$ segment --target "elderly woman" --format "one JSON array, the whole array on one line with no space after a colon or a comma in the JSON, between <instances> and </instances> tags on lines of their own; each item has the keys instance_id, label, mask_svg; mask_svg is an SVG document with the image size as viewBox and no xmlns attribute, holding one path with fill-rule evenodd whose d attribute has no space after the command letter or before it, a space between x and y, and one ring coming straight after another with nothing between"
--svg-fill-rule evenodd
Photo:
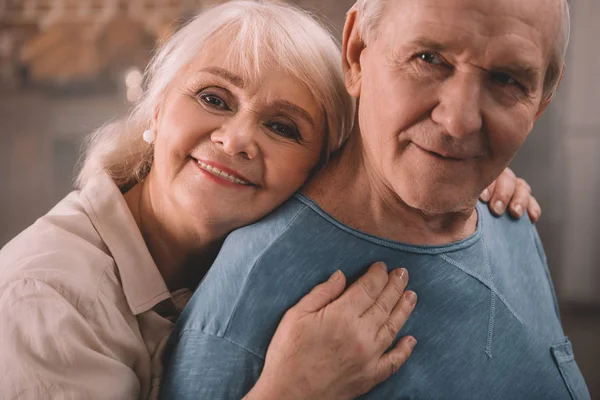
<instances>
[{"instance_id":1,"label":"elderly woman","mask_svg":"<svg viewBox=\"0 0 600 400\"><path fill-rule=\"evenodd\" d=\"M91 138L78 182L79 188L0 251L0 355L0 393L8 398L125 399L157 397L162 375L162 354L174 321L214 260L223 240L232 230L258 220L292 196L346 139L354 118L353 102L345 91L338 47L328 32L303 12L285 5L236 1L203 12L171 38L154 58L147 72L147 90L130 117L102 128ZM405 290L407 273L382 274L382 264L376 265L342 295L346 280L340 272L315 289L286 314L270 350L273 355L257 385L248 394L248 398L282 398L294 393L303 398L323 398L358 395L386 378L401 366L416 342L411 336L403 339L389 352L385 352L413 308L412 293ZM508 172L496 187L496 195L507 203L516 187L515 203L539 213L524 184ZM372 308L371 315L344 312L358 307ZM378 331L388 332L386 337L376 340ZM394 311L382 313L381 304Z\"/></svg>"}]
</instances>

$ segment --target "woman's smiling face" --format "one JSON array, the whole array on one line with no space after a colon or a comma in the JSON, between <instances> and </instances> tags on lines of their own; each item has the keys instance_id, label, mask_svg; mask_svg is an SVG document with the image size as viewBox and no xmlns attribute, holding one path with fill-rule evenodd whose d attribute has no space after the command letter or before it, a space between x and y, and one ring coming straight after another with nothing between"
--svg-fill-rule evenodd
<instances>
[{"instance_id":1,"label":"woman's smiling face","mask_svg":"<svg viewBox=\"0 0 600 400\"><path fill-rule=\"evenodd\" d=\"M279 69L263 68L259 77L249 79L239 70L227 63L222 46L210 46L180 72L166 92L165 97L155 115L154 126L157 135L153 165L148 179L154 189L154 198L158 193L163 212L184 213L192 224L209 224L224 233L262 218L287 199L300 188L320 159L325 141L325 114L321 106L301 81Z\"/></svg>"}]
</instances>

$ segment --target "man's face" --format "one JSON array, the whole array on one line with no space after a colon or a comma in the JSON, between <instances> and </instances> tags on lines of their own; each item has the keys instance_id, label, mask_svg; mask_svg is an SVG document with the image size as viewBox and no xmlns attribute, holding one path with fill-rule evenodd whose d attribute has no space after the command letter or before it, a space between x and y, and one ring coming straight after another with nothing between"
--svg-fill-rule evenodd
<instances>
[{"instance_id":1,"label":"man's face","mask_svg":"<svg viewBox=\"0 0 600 400\"><path fill-rule=\"evenodd\" d=\"M481 191L499 175L520 148L545 105L543 87L560 13L558 0L397 0L389 2L379 26L376 38L364 48L361 55L355 95L360 96L359 121L367 159L375 177L408 205L428 213L442 213L463 210L472 207Z\"/></svg>"}]
</instances>

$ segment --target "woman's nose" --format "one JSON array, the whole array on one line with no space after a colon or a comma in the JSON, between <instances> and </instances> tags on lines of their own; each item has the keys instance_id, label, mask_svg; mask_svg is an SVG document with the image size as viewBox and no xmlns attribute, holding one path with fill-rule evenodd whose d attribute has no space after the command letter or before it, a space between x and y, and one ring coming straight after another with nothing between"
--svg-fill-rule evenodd
<instances>
[{"instance_id":1,"label":"woman's nose","mask_svg":"<svg viewBox=\"0 0 600 400\"><path fill-rule=\"evenodd\" d=\"M223 125L211 135L211 141L221 147L225 153L232 156L239 155L247 159L253 159L259 154L258 145L256 140L258 133L255 124L244 121L240 118L236 118Z\"/></svg>"}]
</instances>

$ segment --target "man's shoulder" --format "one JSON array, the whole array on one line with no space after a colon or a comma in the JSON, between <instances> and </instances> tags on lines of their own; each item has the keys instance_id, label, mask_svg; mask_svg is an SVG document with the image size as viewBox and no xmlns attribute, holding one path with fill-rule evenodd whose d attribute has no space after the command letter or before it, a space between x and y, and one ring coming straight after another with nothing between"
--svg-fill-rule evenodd
<instances>
[{"instance_id":1,"label":"man's shoulder","mask_svg":"<svg viewBox=\"0 0 600 400\"><path fill-rule=\"evenodd\" d=\"M324 219L300 198L295 197L263 220L234 232L228 237L212 267L188 304L178 323L178 330L198 330L239 343L259 354L266 346L284 312L293 305L315 285L326 280L335 267L332 258L337 254L324 237L329 235L338 228Z\"/></svg>"},{"instance_id":2,"label":"man's shoulder","mask_svg":"<svg viewBox=\"0 0 600 400\"><path fill-rule=\"evenodd\" d=\"M221 252L219 256L226 254L232 255L231 250L239 249L241 253L246 259L252 256L257 257L267 249L283 235L289 234L290 228L305 216L306 205L295 198L291 198L277 209L259 221L236 230L229 234L223 245L223 249L228 249L227 252ZM217 265L219 261L217 258Z\"/></svg>"},{"instance_id":3,"label":"man's shoulder","mask_svg":"<svg viewBox=\"0 0 600 400\"><path fill-rule=\"evenodd\" d=\"M532 250L536 252L545 264L546 259L541 241L535 225L526 213L519 219L515 219L506 213L498 217L492 214L487 206L481 205L478 209L481 217L480 221L487 248L492 252L496 251L517 256L524 253L531 254Z\"/></svg>"},{"instance_id":4,"label":"man's shoulder","mask_svg":"<svg viewBox=\"0 0 600 400\"><path fill-rule=\"evenodd\" d=\"M519 219L512 218L507 212L500 216L493 215L487 206L480 202L477 208L480 215L479 221L481 222L484 233L494 232L495 235L503 236L512 240L519 240L520 235L531 235L532 232L535 232L535 226L531 221L527 213L526 213Z\"/></svg>"}]
</instances>

